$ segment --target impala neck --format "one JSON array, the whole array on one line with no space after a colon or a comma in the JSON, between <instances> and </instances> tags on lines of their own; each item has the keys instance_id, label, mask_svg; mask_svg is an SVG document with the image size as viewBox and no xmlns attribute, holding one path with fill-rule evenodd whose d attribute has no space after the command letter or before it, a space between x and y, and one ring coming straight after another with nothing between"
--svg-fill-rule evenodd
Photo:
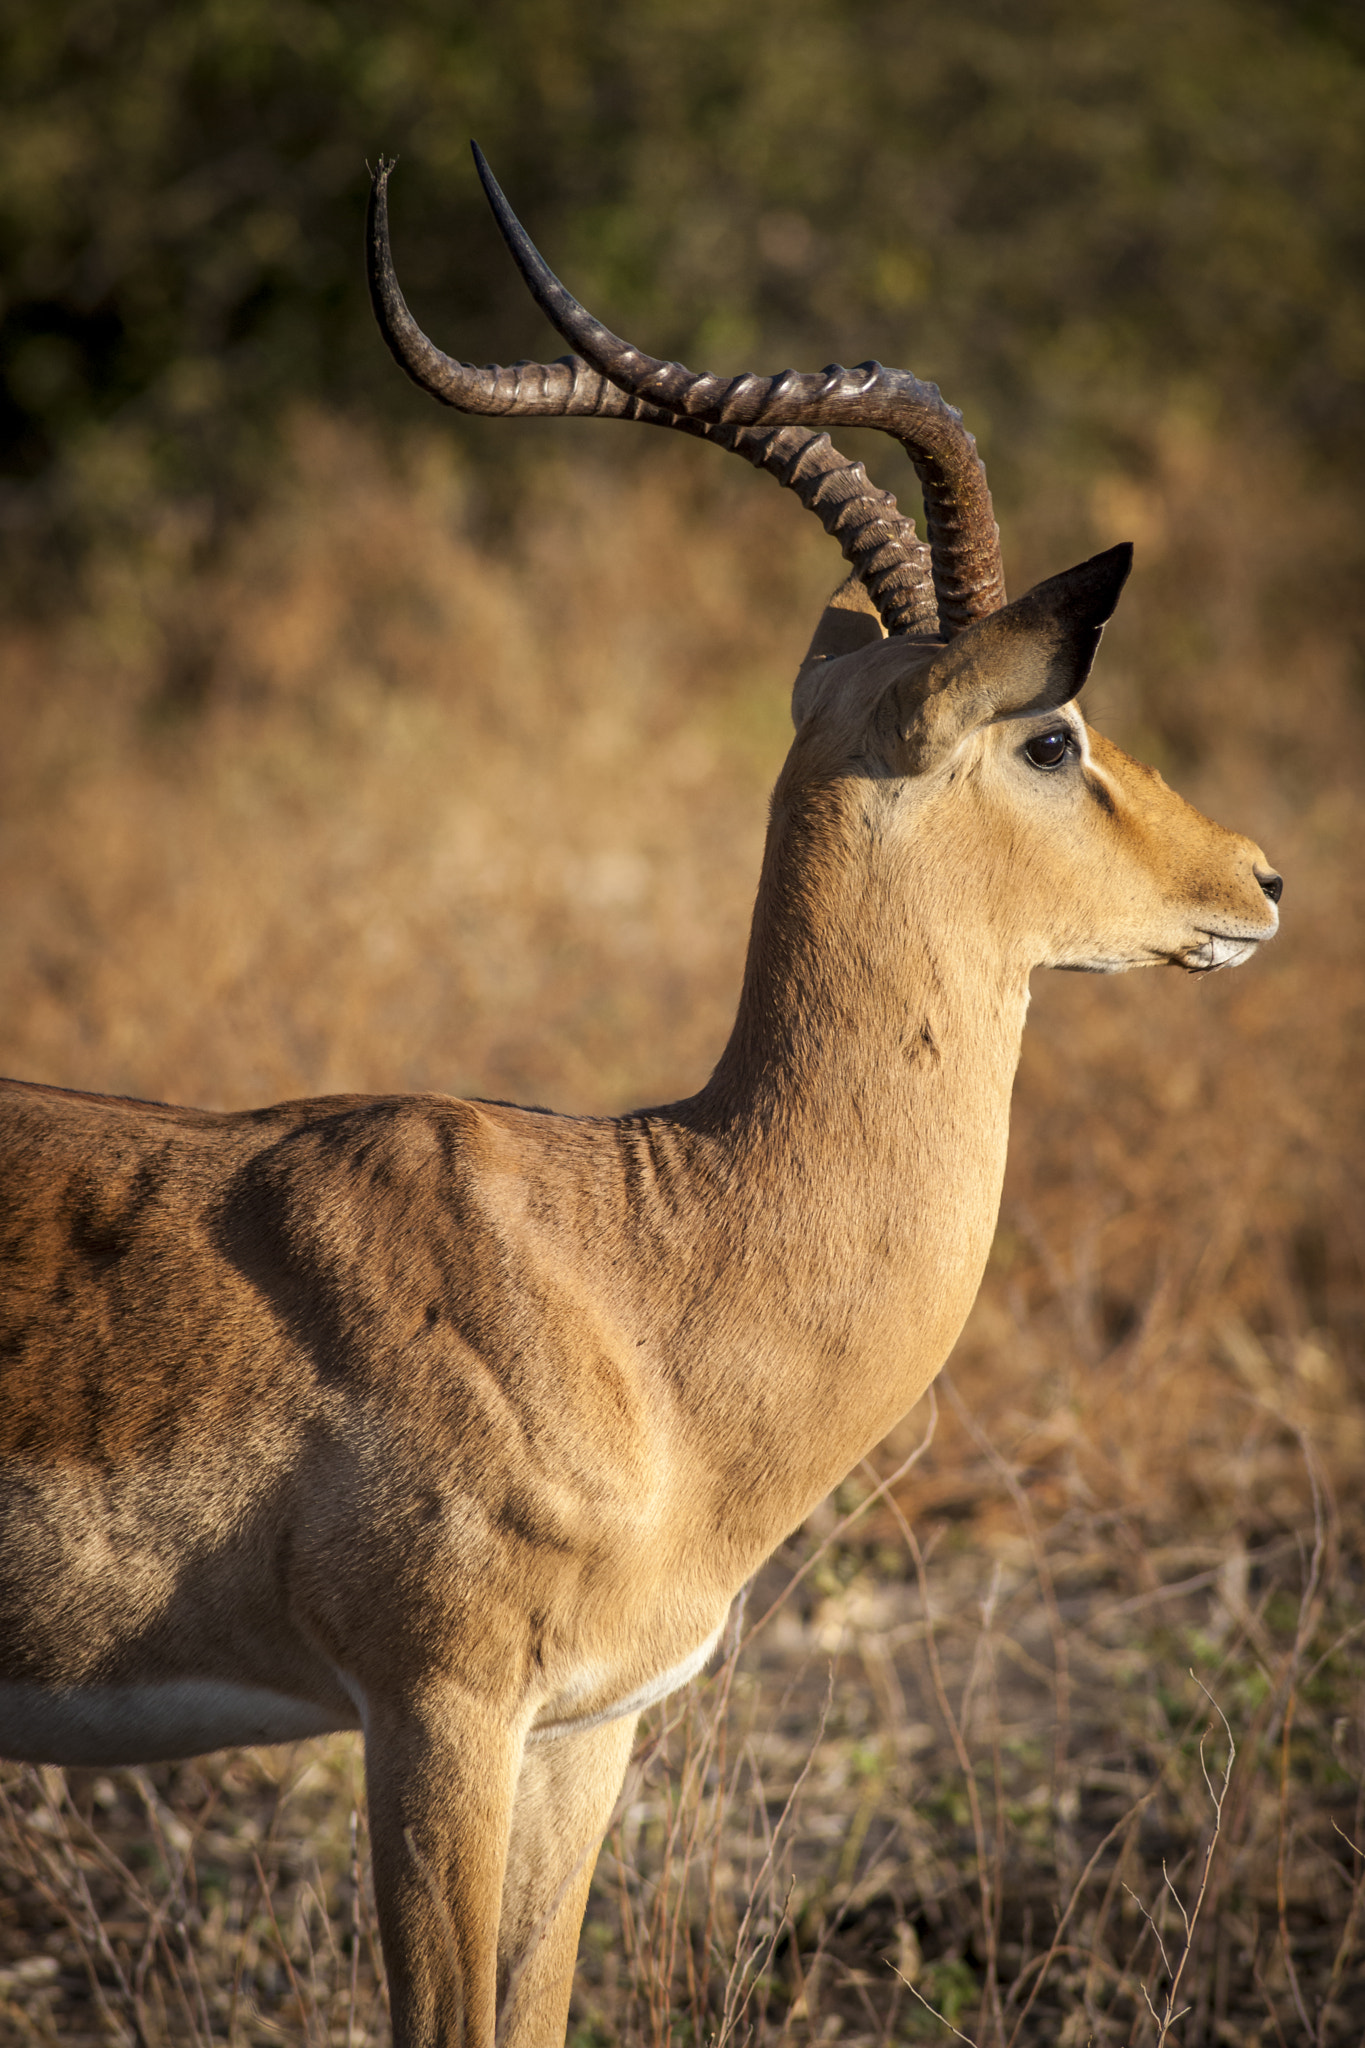
<instances>
[{"instance_id":1,"label":"impala neck","mask_svg":"<svg viewBox=\"0 0 1365 2048\"><path fill-rule=\"evenodd\" d=\"M907 832L889 785L846 780L806 786L775 806L736 1026L714 1074L685 1117L725 1158L724 1230L734 1250L723 1283L757 1336L746 1443L782 1435L768 1520L791 1526L918 1398L951 1349L976 1292L995 1226L1004 1169L1010 1096L1028 998L1027 967L992 930L989 903L964 903L962 851L938 842L932 803Z\"/></svg>"},{"instance_id":2,"label":"impala neck","mask_svg":"<svg viewBox=\"0 0 1365 2048\"><path fill-rule=\"evenodd\" d=\"M867 1170L876 1163L895 1176L899 1206L907 1221L942 1192L926 1189L918 1164L941 1136L948 1144L955 1177L981 1147L989 1157L995 1198L1028 995L1028 965L996 930L989 901L966 902L961 848L940 845L944 805L928 804L912 830L892 830L897 788L849 779L800 789L794 802L775 804L735 1027L711 1080L693 1102L700 1121L744 1147L815 1149L837 1179L841 1171L878 1201L883 1191ZM966 1190L953 1208L969 1206Z\"/></svg>"}]
</instances>

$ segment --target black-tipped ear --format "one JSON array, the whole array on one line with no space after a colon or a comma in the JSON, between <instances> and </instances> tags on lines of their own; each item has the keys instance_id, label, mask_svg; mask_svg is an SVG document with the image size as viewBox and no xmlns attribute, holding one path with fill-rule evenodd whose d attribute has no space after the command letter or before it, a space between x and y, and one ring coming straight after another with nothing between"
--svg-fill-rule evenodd
<instances>
[{"instance_id":1,"label":"black-tipped ear","mask_svg":"<svg viewBox=\"0 0 1365 2048\"><path fill-rule=\"evenodd\" d=\"M1022 627L1051 641L1048 681L1040 694L1039 709L1054 708L1074 698L1089 675L1105 624L1112 616L1132 567L1133 545L1125 541L1037 585L1016 602L983 623L988 626L1012 615ZM1010 708L1027 711L1028 703Z\"/></svg>"},{"instance_id":2,"label":"black-tipped ear","mask_svg":"<svg viewBox=\"0 0 1365 2048\"><path fill-rule=\"evenodd\" d=\"M1001 718L1054 709L1071 700L1086 682L1105 624L1112 615L1132 565L1132 545L1125 542L1043 582L1012 603L967 628L952 641L914 683L914 701L902 704L901 737L908 750L910 772L922 772L970 731Z\"/></svg>"}]
</instances>

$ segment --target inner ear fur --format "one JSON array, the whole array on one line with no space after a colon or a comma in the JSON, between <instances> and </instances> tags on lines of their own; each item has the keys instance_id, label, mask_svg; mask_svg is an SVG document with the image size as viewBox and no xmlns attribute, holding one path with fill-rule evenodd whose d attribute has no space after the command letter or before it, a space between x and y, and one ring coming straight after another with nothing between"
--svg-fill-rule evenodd
<instances>
[{"instance_id":1,"label":"inner ear fur","mask_svg":"<svg viewBox=\"0 0 1365 2048\"><path fill-rule=\"evenodd\" d=\"M891 686L903 773L923 773L945 757L969 732L1002 718L1056 709L1077 695L1089 673L1104 625L1112 615L1132 564L1132 544L1122 543L1040 583L1017 600L961 631L929 664Z\"/></svg>"}]
</instances>

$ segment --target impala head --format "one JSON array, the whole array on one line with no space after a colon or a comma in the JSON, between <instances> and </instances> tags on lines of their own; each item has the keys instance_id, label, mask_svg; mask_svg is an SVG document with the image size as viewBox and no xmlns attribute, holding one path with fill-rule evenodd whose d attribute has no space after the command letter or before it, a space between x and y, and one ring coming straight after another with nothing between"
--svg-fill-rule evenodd
<instances>
[{"instance_id":1,"label":"impala head","mask_svg":"<svg viewBox=\"0 0 1365 2048\"><path fill-rule=\"evenodd\" d=\"M971 915L1021 963L1105 972L1164 961L1198 971L1239 963L1276 930L1280 880L1254 843L1212 823L1085 724L1074 704L1131 564L1131 547L1112 548L1008 604L989 492L973 439L933 385L876 364L723 379L650 357L611 333L572 297L533 248L475 146L475 160L497 222L535 300L576 352L555 363L476 367L444 356L415 325L396 282L388 244L386 163L374 175L370 213L370 283L376 314L395 359L430 394L462 411L628 418L710 439L773 474L837 537L854 572L827 609L798 678L792 708L798 732L775 799L775 818L818 790L826 809L835 791L887 847L905 839L913 820L917 867L936 846L941 886L971 895ZM922 487L928 538L818 430L837 425L878 427L902 443Z\"/></svg>"},{"instance_id":2,"label":"impala head","mask_svg":"<svg viewBox=\"0 0 1365 2048\"><path fill-rule=\"evenodd\" d=\"M794 741L778 799L790 805L803 789L847 783L847 802L879 814L883 836L914 836L922 876L926 848L936 849L952 912L995 933L1022 963L1107 973L1166 961L1196 972L1241 963L1277 929L1281 884L1258 845L1208 820L1145 767L1088 727L1075 701L1130 568L1132 550L1125 544L1054 577L945 642L889 636L850 582L827 610L793 692Z\"/></svg>"}]
</instances>

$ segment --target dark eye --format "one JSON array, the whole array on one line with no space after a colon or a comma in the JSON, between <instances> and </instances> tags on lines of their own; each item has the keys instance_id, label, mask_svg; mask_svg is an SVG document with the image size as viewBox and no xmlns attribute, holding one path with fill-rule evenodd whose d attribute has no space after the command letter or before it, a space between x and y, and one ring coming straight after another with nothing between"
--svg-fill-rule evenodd
<instances>
[{"instance_id":1,"label":"dark eye","mask_svg":"<svg viewBox=\"0 0 1365 2048\"><path fill-rule=\"evenodd\" d=\"M1071 733L1064 728L1037 735L1027 742L1023 750L1031 765L1043 770L1054 770L1062 765L1072 745Z\"/></svg>"}]
</instances>

